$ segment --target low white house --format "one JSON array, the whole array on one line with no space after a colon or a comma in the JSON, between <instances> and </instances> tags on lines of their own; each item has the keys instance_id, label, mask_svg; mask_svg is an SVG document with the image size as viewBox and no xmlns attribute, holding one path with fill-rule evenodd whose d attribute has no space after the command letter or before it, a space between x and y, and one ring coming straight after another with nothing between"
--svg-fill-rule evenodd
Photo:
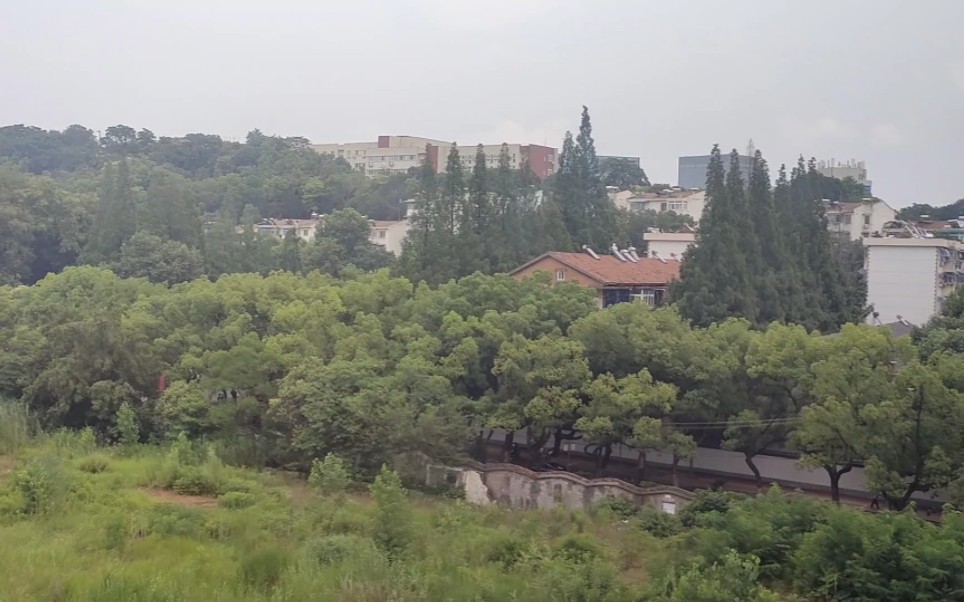
<instances>
[{"instance_id":1,"label":"low white house","mask_svg":"<svg viewBox=\"0 0 964 602\"><path fill-rule=\"evenodd\" d=\"M689 247L695 244L696 240L696 236L694 232L678 232L672 233L654 231L643 233L643 238L646 243L647 254L649 257L660 258L667 260L682 260L683 254Z\"/></svg>"},{"instance_id":2,"label":"low white house","mask_svg":"<svg viewBox=\"0 0 964 602\"><path fill-rule=\"evenodd\" d=\"M370 235L370 241L375 244L381 245L389 252L397 256L401 254L403 243L407 236L408 231L410 227L410 221L406 219L393 221L371 220L372 228Z\"/></svg>"},{"instance_id":3,"label":"low white house","mask_svg":"<svg viewBox=\"0 0 964 602\"><path fill-rule=\"evenodd\" d=\"M824 200L824 207L828 229L833 233L848 236L854 241L884 232L884 225L896 219L896 211L880 199L869 198L859 202L832 203Z\"/></svg>"},{"instance_id":4,"label":"low white house","mask_svg":"<svg viewBox=\"0 0 964 602\"><path fill-rule=\"evenodd\" d=\"M917 325L922 325L940 311L946 298L964 279L964 245L955 241L936 238L881 238L871 237L863 240L866 250L865 266L868 290L868 301L873 307L874 312L868 318L869 323L887 323L902 319Z\"/></svg>"}]
</instances>

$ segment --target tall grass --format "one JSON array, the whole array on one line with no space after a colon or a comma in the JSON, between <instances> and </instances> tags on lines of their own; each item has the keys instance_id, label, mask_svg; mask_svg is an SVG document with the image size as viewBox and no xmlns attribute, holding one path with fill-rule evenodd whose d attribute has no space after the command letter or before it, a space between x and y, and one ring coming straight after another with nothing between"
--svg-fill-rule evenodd
<instances>
[{"instance_id":1,"label":"tall grass","mask_svg":"<svg viewBox=\"0 0 964 602\"><path fill-rule=\"evenodd\" d=\"M9 454L14 453L29 443L31 439L38 431L38 423L25 404L17 401L0 398L0 454Z\"/></svg>"}]
</instances>

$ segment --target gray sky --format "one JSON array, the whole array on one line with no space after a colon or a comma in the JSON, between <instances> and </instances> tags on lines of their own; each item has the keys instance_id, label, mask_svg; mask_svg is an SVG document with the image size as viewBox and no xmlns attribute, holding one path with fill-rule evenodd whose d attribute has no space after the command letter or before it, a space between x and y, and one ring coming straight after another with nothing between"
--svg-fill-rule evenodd
<instances>
[{"instance_id":1,"label":"gray sky","mask_svg":"<svg viewBox=\"0 0 964 602\"><path fill-rule=\"evenodd\" d=\"M89 0L85 2L0 0L0 124L23 123L59 129L76 122L100 131L119 122L167 136L201 131L239 140L254 127L271 134L306 136L315 142L359 141L383 134L404 134L456 140L460 143L529 142L559 146L565 129L577 129L581 103L590 106L599 153L639 155L651 180L675 183L677 156L706 153L714 142L743 150L751 137L773 166L798 156L866 160L876 194L898 207L918 201L944 205L964 195L964 0L659 1L607 0L337 0Z\"/></svg>"}]
</instances>

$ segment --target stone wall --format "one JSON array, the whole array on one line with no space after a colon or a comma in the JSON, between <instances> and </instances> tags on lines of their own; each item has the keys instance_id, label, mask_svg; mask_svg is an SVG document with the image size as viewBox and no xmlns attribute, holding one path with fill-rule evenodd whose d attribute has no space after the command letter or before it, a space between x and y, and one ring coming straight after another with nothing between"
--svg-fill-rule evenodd
<instances>
[{"instance_id":1,"label":"stone wall","mask_svg":"<svg viewBox=\"0 0 964 602\"><path fill-rule=\"evenodd\" d=\"M567 509L587 510L607 497L621 498L640 506L645 505L674 514L694 497L690 492L669 486L642 488L615 478L589 479L567 472L536 472L514 464L470 462L459 468L441 465L421 454L398 457L394 464L404 478L433 487L453 486L464 491L467 501L479 505L499 504L518 509L543 509L561 506Z\"/></svg>"}]
</instances>

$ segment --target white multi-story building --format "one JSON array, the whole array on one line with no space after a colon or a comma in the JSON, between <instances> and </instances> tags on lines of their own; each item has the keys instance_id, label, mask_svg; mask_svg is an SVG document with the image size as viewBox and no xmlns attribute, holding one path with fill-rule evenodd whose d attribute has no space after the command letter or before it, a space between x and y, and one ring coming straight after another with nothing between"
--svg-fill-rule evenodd
<instances>
[{"instance_id":1,"label":"white multi-story building","mask_svg":"<svg viewBox=\"0 0 964 602\"><path fill-rule=\"evenodd\" d=\"M868 179L868 173L864 162L853 160L842 162L831 159L830 161L821 161L817 163L817 171L825 176L842 180L848 178L854 179L864 187L865 194L870 195L872 187L872 181Z\"/></svg>"},{"instance_id":2,"label":"white multi-story building","mask_svg":"<svg viewBox=\"0 0 964 602\"><path fill-rule=\"evenodd\" d=\"M885 224L896 220L896 211L880 199L868 198L860 202L832 203L824 200L824 207L828 229L834 233L847 236L853 240L859 240L873 235L883 233Z\"/></svg>"},{"instance_id":3,"label":"white multi-story building","mask_svg":"<svg viewBox=\"0 0 964 602\"><path fill-rule=\"evenodd\" d=\"M705 202L705 190L677 190L666 193L646 193L630 197L627 201L630 211L637 211L650 210L659 213L672 212L688 216L698 223L703 213Z\"/></svg>"},{"instance_id":4,"label":"white multi-story building","mask_svg":"<svg viewBox=\"0 0 964 602\"><path fill-rule=\"evenodd\" d=\"M339 144L315 144L311 147L317 152L344 159L354 168L365 173L369 177L394 175L407 173L410 169L419 167L428 161L439 174L446 170L447 158L453 142L410 136L379 136L377 141ZM533 174L542 180L555 173L557 165L556 149L540 145L507 144L510 166L518 170L526 159ZM467 171L474 167L477 146L457 146L463 168ZM483 145L487 167L494 168L498 165L502 144Z\"/></svg>"},{"instance_id":5,"label":"white multi-story building","mask_svg":"<svg viewBox=\"0 0 964 602\"><path fill-rule=\"evenodd\" d=\"M933 238L872 238L863 239L866 250L865 266L868 290L868 301L873 307L873 312L867 321L887 323L902 319L916 325L922 325L941 310L945 299L964 279L964 245L956 241Z\"/></svg>"}]
</instances>

